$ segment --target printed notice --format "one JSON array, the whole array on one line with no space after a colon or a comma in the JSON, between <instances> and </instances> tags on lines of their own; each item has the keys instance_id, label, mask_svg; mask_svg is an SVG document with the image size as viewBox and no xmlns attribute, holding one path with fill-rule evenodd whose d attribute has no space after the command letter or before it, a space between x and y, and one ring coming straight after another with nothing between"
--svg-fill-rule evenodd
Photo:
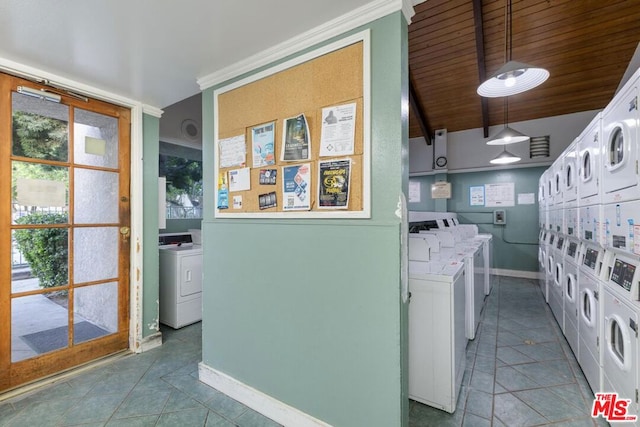
<instances>
[{"instance_id":1,"label":"printed notice","mask_svg":"<svg viewBox=\"0 0 640 427\"><path fill-rule=\"evenodd\" d=\"M342 160L320 161L319 166L318 199L319 203L318 207L325 209L341 209L348 208L350 179L351 159L340 159Z\"/></svg>"},{"instance_id":2,"label":"printed notice","mask_svg":"<svg viewBox=\"0 0 640 427\"><path fill-rule=\"evenodd\" d=\"M517 201L518 205L530 205L535 204L535 194L533 193L518 193L518 196Z\"/></svg>"},{"instance_id":3,"label":"printed notice","mask_svg":"<svg viewBox=\"0 0 640 427\"><path fill-rule=\"evenodd\" d=\"M308 125L305 115L303 113L297 117L286 119L284 123L284 127L281 159L284 161L289 161L308 160L310 153L310 141Z\"/></svg>"},{"instance_id":4,"label":"printed notice","mask_svg":"<svg viewBox=\"0 0 640 427\"><path fill-rule=\"evenodd\" d=\"M504 207L515 206L515 187L514 183L497 183L493 184L485 184L485 207Z\"/></svg>"},{"instance_id":5,"label":"printed notice","mask_svg":"<svg viewBox=\"0 0 640 427\"><path fill-rule=\"evenodd\" d=\"M16 178L16 199L19 205L24 206L53 207L66 207L66 190L64 182L39 179Z\"/></svg>"},{"instance_id":6,"label":"printed notice","mask_svg":"<svg viewBox=\"0 0 640 427\"><path fill-rule=\"evenodd\" d=\"M337 156L354 154L355 121L356 115L356 103L348 104L323 108L322 113L321 141L320 142L320 156L324 157L329 156Z\"/></svg>"},{"instance_id":7,"label":"printed notice","mask_svg":"<svg viewBox=\"0 0 640 427\"><path fill-rule=\"evenodd\" d=\"M271 122L263 125L257 126L252 129L252 143L253 163L253 167L256 168L275 164L274 146L274 134L275 122Z\"/></svg>"},{"instance_id":8,"label":"printed notice","mask_svg":"<svg viewBox=\"0 0 640 427\"><path fill-rule=\"evenodd\" d=\"M309 163L305 164L283 167L283 210L310 210L310 198L308 193L311 189L310 182L310 173L311 167Z\"/></svg>"},{"instance_id":9,"label":"printed notice","mask_svg":"<svg viewBox=\"0 0 640 427\"><path fill-rule=\"evenodd\" d=\"M472 186L469 188L470 200L470 206L485 206L485 186Z\"/></svg>"},{"instance_id":10,"label":"printed notice","mask_svg":"<svg viewBox=\"0 0 640 427\"><path fill-rule=\"evenodd\" d=\"M229 191L232 192L248 190L250 189L250 168L242 168L240 169L231 170L228 172L229 176Z\"/></svg>"},{"instance_id":11,"label":"printed notice","mask_svg":"<svg viewBox=\"0 0 640 427\"><path fill-rule=\"evenodd\" d=\"M225 168L237 166L244 166L246 162L246 149L245 136L243 135L236 136L219 140L219 151L220 167Z\"/></svg>"},{"instance_id":12,"label":"printed notice","mask_svg":"<svg viewBox=\"0 0 640 427\"><path fill-rule=\"evenodd\" d=\"M421 185L420 181L410 180L409 183L409 187L408 189L409 193L409 197L408 199L409 203L419 203L421 200Z\"/></svg>"}]
</instances>

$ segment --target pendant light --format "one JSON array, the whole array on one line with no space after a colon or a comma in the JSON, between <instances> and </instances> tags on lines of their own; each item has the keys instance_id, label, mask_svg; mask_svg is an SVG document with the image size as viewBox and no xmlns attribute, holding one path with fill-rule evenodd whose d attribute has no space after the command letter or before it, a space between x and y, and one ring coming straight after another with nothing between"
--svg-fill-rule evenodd
<instances>
[{"instance_id":1,"label":"pendant light","mask_svg":"<svg viewBox=\"0 0 640 427\"><path fill-rule=\"evenodd\" d=\"M536 87L546 81L549 76L549 72L545 69L531 65L511 60L512 46L512 9L511 0L507 0L505 15L505 64L487 80L478 87L477 92L480 96L487 97L498 97L509 96L524 92Z\"/></svg>"},{"instance_id":2,"label":"pendant light","mask_svg":"<svg viewBox=\"0 0 640 427\"><path fill-rule=\"evenodd\" d=\"M486 145L506 145L516 143L529 141L530 137L525 135L518 131L508 126L508 97L504 97L504 128L494 136L487 141Z\"/></svg>"},{"instance_id":3,"label":"pendant light","mask_svg":"<svg viewBox=\"0 0 640 427\"><path fill-rule=\"evenodd\" d=\"M491 160L490 161L491 164L496 164L500 165L509 164L517 162L521 160L521 158L507 151L505 146L502 153L501 152L498 156Z\"/></svg>"}]
</instances>

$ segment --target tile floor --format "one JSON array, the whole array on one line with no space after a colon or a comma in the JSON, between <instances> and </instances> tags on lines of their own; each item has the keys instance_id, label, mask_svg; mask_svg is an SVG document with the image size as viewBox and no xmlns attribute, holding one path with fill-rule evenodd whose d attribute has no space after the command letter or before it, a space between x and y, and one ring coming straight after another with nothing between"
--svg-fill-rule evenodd
<instances>
[{"instance_id":1,"label":"tile floor","mask_svg":"<svg viewBox=\"0 0 640 427\"><path fill-rule=\"evenodd\" d=\"M175 331L167 327L162 329L164 344L160 347L139 355L131 355L45 387L29 394L21 395L0 403L0 426L32 427L41 426L133 426L268 427L277 427L276 423L210 387L198 381L197 365L201 360L201 325L198 323Z\"/></svg>"},{"instance_id":2,"label":"tile floor","mask_svg":"<svg viewBox=\"0 0 640 427\"><path fill-rule=\"evenodd\" d=\"M409 427L439 426L591 426L606 425L604 421L590 419L591 392L576 361L535 282L531 280L502 277L496 281L492 294L488 297L476 339L467 347L467 368L456 412L451 414L411 401ZM197 380L197 363L201 360L200 323L176 331L163 327L164 346L139 355L126 357L30 393L0 403L0 426L202 426L273 427L277 424Z\"/></svg>"},{"instance_id":3,"label":"tile floor","mask_svg":"<svg viewBox=\"0 0 640 427\"><path fill-rule=\"evenodd\" d=\"M590 416L590 412L593 396L590 388L550 309L544 300L536 281L509 277L498 277L491 294L486 301L476 338L467 345L467 366L456 410L453 415L413 401L410 404L410 427L435 426L470 426L474 427L491 426L574 426L578 427L608 425L603 419L593 420Z\"/></svg>"}]
</instances>

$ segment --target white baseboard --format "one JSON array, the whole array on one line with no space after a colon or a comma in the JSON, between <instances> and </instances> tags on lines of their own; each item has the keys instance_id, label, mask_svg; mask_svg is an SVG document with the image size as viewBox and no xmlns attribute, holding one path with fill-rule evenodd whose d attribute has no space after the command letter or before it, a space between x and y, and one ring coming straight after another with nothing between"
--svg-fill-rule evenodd
<instances>
[{"instance_id":1,"label":"white baseboard","mask_svg":"<svg viewBox=\"0 0 640 427\"><path fill-rule=\"evenodd\" d=\"M500 269L491 269L491 274L502 276L506 276L524 278L536 280L539 279L539 273L534 271L522 271L518 270Z\"/></svg>"},{"instance_id":2,"label":"white baseboard","mask_svg":"<svg viewBox=\"0 0 640 427\"><path fill-rule=\"evenodd\" d=\"M162 333L159 331L151 335L142 339L140 345L140 352L145 352L150 350L154 348L160 347L162 344Z\"/></svg>"},{"instance_id":3,"label":"white baseboard","mask_svg":"<svg viewBox=\"0 0 640 427\"><path fill-rule=\"evenodd\" d=\"M278 423L284 426L307 427L331 427L330 425L276 399L260 391L200 362L199 365L199 380L247 406Z\"/></svg>"}]
</instances>

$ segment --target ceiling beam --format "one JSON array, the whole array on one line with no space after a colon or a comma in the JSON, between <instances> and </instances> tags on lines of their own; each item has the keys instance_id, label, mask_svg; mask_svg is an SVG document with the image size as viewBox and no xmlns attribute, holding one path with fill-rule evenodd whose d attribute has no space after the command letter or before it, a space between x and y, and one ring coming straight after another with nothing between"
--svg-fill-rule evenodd
<instances>
[{"instance_id":1,"label":"ceiling beam","mask_svg":"<svg viewBox=\"0 0 640 427\"><path fill-rule=\"evenodd\" d=\"M422 133L427 145L431 145L433 141L432 140L432 132L422 106L418 98L417 93L414 86L412 77L411 70L409 70L409 99L410 105L420 127Z\"/></svg>"},{"instance_id":2,"label":"ceiling beam","mask_svg":"<svg viewBox=\"0 0 640 427\"><path fill-rule=\"evenodd\" d=\"M476 48L479 82L481 83L485 81L486 77L486 68L484 50L483 14L482 11L482 0L473 0L473 9L475 33ZM480 97L482 118L484 139L489 137L489 122L488 99L484 97Z\"/></svg>"}]
</instances>

